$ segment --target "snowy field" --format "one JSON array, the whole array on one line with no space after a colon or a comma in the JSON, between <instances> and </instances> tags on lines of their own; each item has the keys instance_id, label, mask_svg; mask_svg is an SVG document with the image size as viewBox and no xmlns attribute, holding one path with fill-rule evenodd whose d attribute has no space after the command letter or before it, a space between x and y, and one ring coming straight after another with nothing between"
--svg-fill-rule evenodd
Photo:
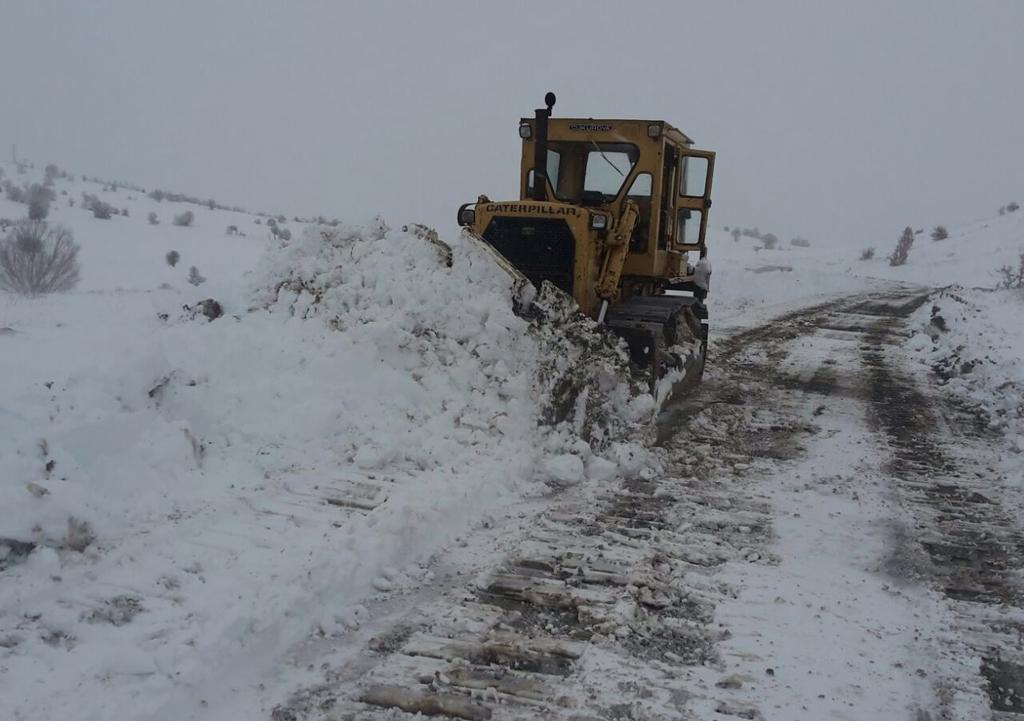
<instances>
[{"instance_id":1,"label":"snowy field","mask_svg":"<svg viewBox=\"0 0 1024 721\"><path fill-rule=\"evenodd\" d=\"M607 349L572 346L558 339L557 328L529 323L512 313L511 280L471 243L453 237L451 268L437 246L391 219L326 229L286 221L292 240L285 243L270 234L265 217L149 198L139 191L78 180L59 178L48 222L66 224L81 247L82 281L72 292L31 299L0 293L0 692L8 718L21 720L139 718L257 718L315 672L289 661L297 643L356 627L386 593L429 579L431 560L522 502L542 500L554 487L602 483L623 474L651 473L657 466L645 447L654 402L634 396L617 375L621 359ZM848 294L902 284L951 287L915 314L908 348L919 362L941 370L944 387L979 410L1012 451L1023 452L1020 292L992 291L998 266L1015 262L1024 245L1024 212L953 229L944 242L918 236L907 267L889 268L881 242L876 260L858 261L859 248L793 247L756 251L753 240L714 233L711 313L716 340L774 315ZM103 221L81 206L83 191L129 212ZM190 308L207 297L218 300L225 314L212 322ZM558 390L566 377L583 389L566 408ZM22 218L27 207L3 198L0 218ZM41 170L23 176L4 165L5 179L40 181ZM191 227L175 226L172 217L189 209L196 215ZM187 282L192 265L206 280L198 286ZM181 255L174 268L164 258L172 249ZM574 323L553 310L551 324Z\"/></svg>"}]
</instances>

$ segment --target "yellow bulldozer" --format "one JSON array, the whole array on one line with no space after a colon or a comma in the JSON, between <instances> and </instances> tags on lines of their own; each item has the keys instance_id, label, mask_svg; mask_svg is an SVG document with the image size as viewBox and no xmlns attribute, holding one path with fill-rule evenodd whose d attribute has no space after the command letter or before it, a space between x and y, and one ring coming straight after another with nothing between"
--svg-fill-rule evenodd
<instances>
[{"instance_id":1,"label":"yellow bulldozer","mask_svg":"<svg viewBox=\"0 0 1024 721\"><path fill-rule=\"evenodd\" d=\"M494 202L484 195L458 209L458 224L492 248L538 288L545 280L573 297L580 310L626 339L633 362L648 371L652 385L675 369L687 385L701 378L706 358L708 331L707 297L711 270L707 257L706 236L715 153L692 148L692 139L664 121L578 118L552 118L555 95L549 92L533 118L519 119L522 153L519 200Z\"/></svg>"}]
</instances>

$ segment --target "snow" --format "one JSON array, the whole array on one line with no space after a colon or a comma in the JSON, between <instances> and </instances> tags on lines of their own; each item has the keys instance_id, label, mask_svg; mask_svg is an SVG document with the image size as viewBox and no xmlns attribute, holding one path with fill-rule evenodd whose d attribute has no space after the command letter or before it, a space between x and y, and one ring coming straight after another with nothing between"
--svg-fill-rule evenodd
<instances>
[{"instance_id":1,"label":"snow","mask_svg":"<svg viewBox=\"0 0 1024 721\"><path fill-rule=\"evenodd\" d=\"M654 406L637 401L618 376L621 351L571 347L544 323L573 322L585 338L588 327L547 298L546 321L526 322L512 311L512 279L470 241L454 239L452 268L434 243L376 220L365 226L293 228L294 242L280 243L248 215L196 207L194 228L167 224L181 204L160 204L132 190L106 191L92 182L58 180L57 190L94 193L130 214L101 221L59 195L48 220L68 225L81 246L82 284L72 293L27 299L4 296L0 308L0 459L0 538L37 545L26 561L6 567L0 597L0 690L14 718L107 718L129 707L136 718L242 718L266 714L307 670L287 667L290 649L316 630L351 623L368 597L393 588L434 554L519 498L547 493L550 484L611 477L644 456L629 439L636 421L649 418ZM212 322L182 309L210 296L221 302L225 315ZM573 376L586 393L564 399L551 395ZM543 422L560 402L570 403L571 417ZM197 288L185 282L193 264L210 280ZM18 217L25 207L4 201L0 216ZM182 254L176 268L163 261L171 248ZM157 227L145 221L151 209L166 219ZM247 236L224 234L227 225L237 225ZM584 352L594 367L578 368Z\"/></svg>"},{"instance_id":2,"label":"snow","mask_svg":"<svg viewBox=\"0 0 1024 721\"><path fill-rule=\"evenodd\" d=\"M479 529L505 520L526 500L542 506L550 495L571 487L586 497L621 476L655 477L664 453L648 444L659 402L622 379L623 356L559 299L540 292L529 320L513 311L514 281L467 237L449 238L451 267L442 246L386 220L332 227L287 223L294 240L282 244L248 213L151 200L142 191L60 178L49 221L68 225L81 247L82 283L71 293L28 299L0 294L0 651L0 696L11 719L264 718L289 693L320 678L295 649L316 636L337 637L370 619L376 603L430 577L429 565ZM886 669L924 654L940 655L951 679L965 663L939 631L929 592L875 583L896 510L880 488L882 459L862 456L870 432L842 406L804 464L765 478L782 565L747 568L741 593L718 616L735 634L723 648L749 676L763 678L769 646L775 681L757 686L762 707L786 707L797 694L804 709L785 718L810 718L847 696L879 719L908 698L926 707L928 689ZM948 287L915 314L905 348L927 374L938 368L943 389L980 415L1007 450L1004 475L1020 487L1024 446L1021 294L994 290L996 267L1016 262L1024 235L1024 212L955 227L943 242L917 235L907 266L892 269L879 242L877 259L859 262L860 248L782 246L771 251L713 232L710 308L713 340L790 310L856 292L906 285ZM805 649L824 640L876 663L852 669L847 654L815 669ZM130 212L100 221L78 203L82 191ZM207 297L222 303L224 316L211 322L187 309ZM829 352L805 347L791 370L798 375ZM0 219L21 217L26 207L0 198ZM173 226L170 218L188 208L196 214L194 228ZM209 280L196 288L186 281L191 265ZM855 480L831 472L840 467L866 470ZM173 269L163 259L170 249L182 255ZM38 180L4 166L6 178ZM761 473L737 462L735 473Z\"/></svg>"},{"instance_id":3,"label":"snow","mask_svg":"<svg viewBox=\"0 0 1024 721\"><path fill-rule=\"evenodd\" d=\"M828 412L814 413L815 398L804 399L800 415L816 419L811 444L799 462L780 468L764 462L740 470L752 479L758 497L771 505L777 565L748 565L732 569L716 579L737 589L735 598L727 598L717 609L715 619L731 633L718 647L730 672L745 680L740 698L760 706L765 717L812 721L824 718L872 719L921 717L921 709L938 708L937 691L943 694L942 703L960 719L982 718L987 710L983 692L972 683L980 660L947 630L948 612L940 595L918 583L907 549L906 510L894 495L885 466L889 458L877 450L886 443L869 430L860 402L834 394L828 400ZM850 360L848 339L810 338L782 364L790 375L809 378L826 359L840 375L857 372ZM708 685L716 676L707 674Z\"/></svg>"},{"instance_id":4,"label":"snow","mask_svg":"<svg viewBox=\"0 0 1024 721\"><path fill-rule=\"evenodd\" d=\"M1002 439L1005 450L1003 457L1003 472L1011 486L1024 488L1024 382L1024 334L1020 320L1024 309L1024 291L1011 289L970 289L954 286L936 294L934 301L918 310L913 319L914 335L906 345L913 356L933 374L942 388L979 416L984 425Z\"/></svg>"}]
</instances>

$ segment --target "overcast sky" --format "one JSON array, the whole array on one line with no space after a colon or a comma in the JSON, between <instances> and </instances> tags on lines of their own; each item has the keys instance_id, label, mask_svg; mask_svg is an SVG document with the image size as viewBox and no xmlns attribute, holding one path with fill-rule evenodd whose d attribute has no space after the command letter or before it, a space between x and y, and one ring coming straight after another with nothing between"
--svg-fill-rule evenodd
<instances>
[{"instance_id":1,"label":"overcast sky","mask_svg":"<svg viewBox=\"0 0 1024 721\"><path fill-rule=\"evenodd\" d=\"M931 0L823 2L446 2L335 2L247 0L0 0L0 149L16 143L20 155L85 173L186 192L256 209L363 221L380 212L394 224L421 219L450 232L456 207L481 193L504 199L517 194L518 117L532 113L548 89L558 93L558 116L665 118L718 155L712 223L758 226L787 238L797 234L858 247L893 242L904 225L952 224L983 217L1010 200L1024 201L1024 2Z\"/></svg>"}]
</instances>

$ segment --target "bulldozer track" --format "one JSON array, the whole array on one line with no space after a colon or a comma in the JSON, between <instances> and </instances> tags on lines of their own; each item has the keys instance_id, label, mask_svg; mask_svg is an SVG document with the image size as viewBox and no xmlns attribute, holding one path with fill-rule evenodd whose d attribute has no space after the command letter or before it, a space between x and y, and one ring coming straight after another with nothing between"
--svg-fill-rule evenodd
<instances>
[{"instance_id":1,"label":"bulldozer track","mask_svg":"<svg viewBox=\"0 0 1024 721\"><path fill-rule=\"evenodd\" d=\"M687 681L712 669L726 680L700 689L701 702L723 718L774 719L728 681L729 664L716 648L731 632L715 623L715 607L736 591L720 579L719 569L773 565L771 508L756 491L751 463L786 463L804 453L803 439L815 430L779 399L845 396L861 403L875 430L892 451L888 475L913 529L910 541L927 563L893 564L892 573L930 585L946 596L959 632L980 659L993 719L1024 718L1024 612L1019 574L1024 564L1024 540L1017 522L1000 503L998 483L989 469L975 467L950 444L977 445L976 428L956 407L933 398L896 361L906 317L929 298L926 290L909 288L835 300L784 315L771 325L735 334L712 345L712 377L705 387L667 414L660 442L673 461L658 478L628 478L594 495L570 493L541 513L495 566L481 568L474 581L450 584L391 623L391 631L372 637L358 660L325 669L323 683L302 690L273 713L274 720L380 721L417 715L461 719L645 719L696 718L687 709L694 698ZM815 334L846 343L859 366L855 373L839 372L829 358L805 376L795 377L778 365L788 342ZM752 425L743 406L776 405L781 415ZM711 420L691 428L686 422L701 408ZM919 711L918 719L944 718L940 708Z\"/></svg>"}]
</instances>

